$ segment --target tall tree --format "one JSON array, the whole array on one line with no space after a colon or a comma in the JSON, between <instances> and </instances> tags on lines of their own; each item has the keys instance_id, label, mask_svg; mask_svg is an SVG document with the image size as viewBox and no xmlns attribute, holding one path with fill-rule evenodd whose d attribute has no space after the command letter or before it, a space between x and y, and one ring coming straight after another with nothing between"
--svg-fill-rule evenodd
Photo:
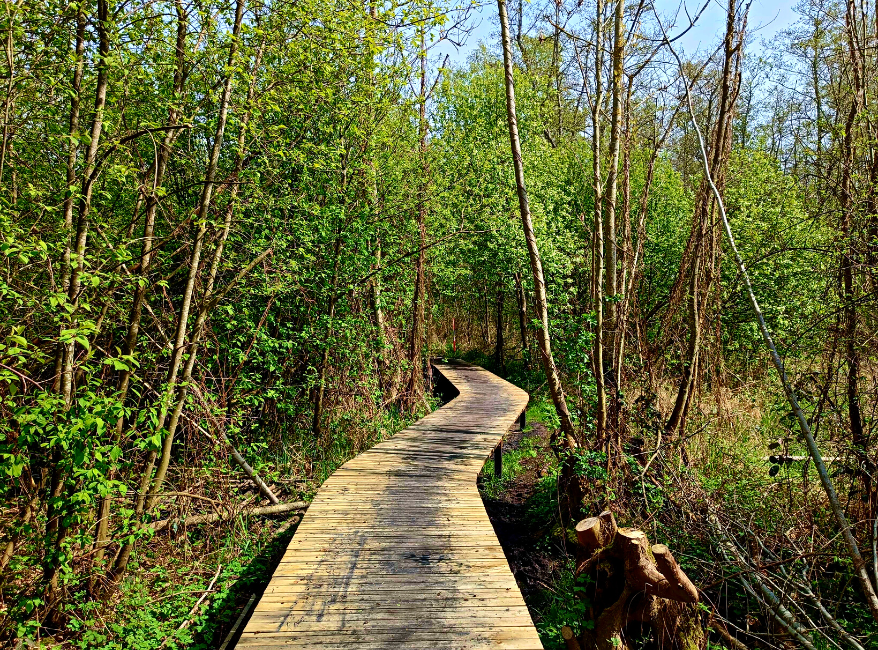
<instances>
[{"instance_id":1,"label":"tall tree","mask_svg":"<svg viewBox=\"0 0 878 650\"><path fill-rule=\"evenodd\" d=\"M516 110L512 50L505 0L498 0L498 8L501 30L508 129L521 219L534 283L536 309L541 325L537 338L541 360L550 393L559 419L566 446L571 449L577 447L575 432L556 364L552 355L546 288L542 265L531 216L525 181Z\"/></svg>"}]
</instances>

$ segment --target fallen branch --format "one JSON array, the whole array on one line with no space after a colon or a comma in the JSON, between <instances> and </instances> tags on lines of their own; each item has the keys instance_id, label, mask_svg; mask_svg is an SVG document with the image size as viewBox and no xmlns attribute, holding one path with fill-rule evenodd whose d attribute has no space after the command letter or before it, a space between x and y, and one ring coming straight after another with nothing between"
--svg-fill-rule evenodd
<instances>
[{"instance_id":1,"label":"fallen branch","mask_svg":"<svg viewBox=\"0 0 878 650\"><path fill-rule=\"evenodd\" d=\"M288 529L294 525L298 524L301 520L301 516L292 517L283 523L274 534L276 538L284 534Z\"/></svg>"},{"instance_id":2,"label":"fallen branch","mask_svg":"<svg viewBox=\"0 0 878 650\"><path fill-rule=\"evenodd\" d=\"M878 595L866 569L866 564L826 466L824 459L817 445L807 418L799 403L795 392L786 372L784 362L779 355L755 294L749 274L737 247L722 197L711 176L705 143L695 115L689 85L686 81L683 63L669 40L663 25L656 12L658 24L670 52L677 62L684 85L689 116L698 141L705 178L714 196L724 230L738 270L743 280L758 326L772 362L779 376L786 398L795 416L811 457L817 470L833 514L847 548L847 554L854 567L867 605L873 618L878 622ZM802 644L808 647L806 638Z\"/></svg>"},{"instance_id":3,"label":"fallen branch","mask_svg":"<svg viewBox=\"0 0 878 650\"><path fill-rule=\"evenodd\" d=\"M213 423L215 429L218 434L220 442L227 447L232 457L242 470L255 484L259 490L274 506L280 503L280 502L269 487L231 442L223 429L211 414L210 406L197 385L193 382L192 387L193 391L204 406L209 418ZM217 443L217 439L193 420L190 420L196 427L200 431L213 441Z\"/></svg>"},{"instance_id":4,"label":"fallen branch","mask_svg":"<svg viewBox=\"0 0 878 650\"><path fill-rule=\"evenodd\" d=\"M192 622L202 603L212 591L222 569L222 565L219 565L216 572L208 587L190 611L186 619L177 629L175 632L165 638L157 650L162 650L166 647L167 643L181 631L187 628Z\"/></svg>"},{"instance_id":5,"label":"fallen branch","mask_svg":"<svg viewBox=\"0 0 878 650\"><path fill-rule=\"evenodd\" d=\"M187 492L167 492L156 495L162 497L184 497L199 500L205 501L215 505L222 505L222 502L211 498L200 495L194 494Z\"/></svg>"},{"instance_id":6,"label":"fallen branch","mask_svg":"<svg viewBox=\"0 0 878 650\"><path fill-rule=\"evenodd\" d=\"M807 650L817 650L808 637L809 632L783 603L758 572L749 573L749 579L741 574L740 579L745 591L768 608L775 621L803 647ZM715 512L710 511L707 519L720 541L719 548L726 560L741 567L752 568L734 542L724 530ZM761 595L757 594L757 588Z\"/></svg>"},{"instance_id":7,"label":"fallen branch","mask_svg":"<svg viewBox=\"0 0 878 650\"><path fill-rule=\"evenodd\" d=\"M181 524L185 526L190 526L221 521L228 521L239 515L248 516L262 516L279 514L307 509L309 504L305 502L293 502L239 510L229 510L223 513L215 513L198 515L182 518L171 518L160 520L146 526L154 532L159 532L173 524Z\"/></svg>"},{"instance_id":8,"label":"fallen branch","mask_svg":"<svg viewBox=\"0 0 878 650\"><path fill-rule=\"evenodd\" d=\"M710 623L710 627L719 634L728 645L734 650L749 650L747 646L736 638L732 637L725 625L720 621L712 617Z\"/></svg>"},{"instance_id":9,"label":"fallen branch","mask_svg":"<svg viewBox=\"0 0 878 650\"><path fill-rule=\"evenodd\" d=\"M227 447L234 460L249 478L257 487L262 495L266 497L272 504L279 504L280 502L267 485L232 444L222 429L211 415L209 405L198 387L197 383L193 382L191 386L192 390L205 406L208 416L213 422L219 434L219 440L202 427L195 418L183 412L183 416L198 430L214 443L220 442ZM139 381L149 390L157 396L161 397L161 393L148 381L132 372L131 377ZM99 348L105 355L110 356L105 349ZM146 308L149 309L149 305L145 304ZM168 343L167 337L165 336L166 343Z\"/></svg>"}]
</instances>

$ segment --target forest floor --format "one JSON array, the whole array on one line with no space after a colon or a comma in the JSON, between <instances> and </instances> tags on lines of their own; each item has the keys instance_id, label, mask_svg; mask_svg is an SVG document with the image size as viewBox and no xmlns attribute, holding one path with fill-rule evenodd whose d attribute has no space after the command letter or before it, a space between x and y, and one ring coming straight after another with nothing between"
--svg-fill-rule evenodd
<instances>
[{"instance_id":1,"label":"forest floor","mask_svg":"<svg viewBox=\"0 0 878 650\"><path fill-rule=\"evenodd\" d=\"M495 477L493 457L486 462L478 481L486 509L546 650L564 648L560 633L561 626L575 622L581 615L574 593L573 566L573 547L567 539L561 524L557 497L558 463L550 444L550 432L542 422L534 419L539 417L542 405L538 403L528 411L528 422L523 432L516 427L504 436L502 477Z\"/></svg>"}]
</instances>

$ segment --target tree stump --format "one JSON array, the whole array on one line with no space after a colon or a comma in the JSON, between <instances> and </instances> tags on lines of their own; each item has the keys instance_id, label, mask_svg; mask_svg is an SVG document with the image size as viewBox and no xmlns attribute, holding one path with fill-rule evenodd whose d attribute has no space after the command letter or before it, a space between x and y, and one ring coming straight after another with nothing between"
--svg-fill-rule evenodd
<instances>
[{"instance_id":1,"label":"tree stump","mask_svg":"<svg viewBox=\"0 0 878 650\"><path fill-rule=\"evenodd\" d=\"M667 546L662 544L650 545L646 534L638 530L617 527L612 511L606 511L597 516L580 521L575 527L579 544L576 559L576 576L586 576L584 596L589 603L593 627L576 638L568 627L561 631L568 648L586 650L629 650L629 638L641 632L644 626L651 627L657 650L702 650L706 639L698 608L698 591L679 566Z\"/></svg>"}]
</instances>

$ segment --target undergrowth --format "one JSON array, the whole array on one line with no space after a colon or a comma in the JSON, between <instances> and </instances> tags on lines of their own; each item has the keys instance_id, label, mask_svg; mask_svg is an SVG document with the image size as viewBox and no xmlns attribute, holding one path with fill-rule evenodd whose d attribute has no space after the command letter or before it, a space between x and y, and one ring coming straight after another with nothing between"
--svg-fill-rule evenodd
<instances>
[{"instance_id":1,"label":"undergrowth","mask_svg":"<svg viewBox=\"0 0 878 650\"><path fill-rule=\"evenodd\" d=\"M648 534L651 542L668 544L682 568L704 592L702 612L714 611L730 622L762 635L775 633L758 602L746 593L736 569L725 562L714 534L706 524L703 509L711 502L733 523L740 543L751 544L758 562L768 563L779 560L757 545L799 548L809 559L809 586L833 607L833 616L868 649L878 648L878 634L867 610L847 597L852 569L832 541L815 537L815 531L832 527L825 519L825 508L813 507L823 499L814 465L804 460L777 462L771 455L807 456L801 442L791 432L791 423L782 402L772 392L761 393L759 384L726 395L722 407L706 408L693 419L686 440L663 441L664 453L655 454L661 420L653 414L635 416L621 460L625 464L608 476L606 453L582 448L576 455L573 467L585 490L583 517L611 508L621 526L637 527ZM480 475L480 489L487 500L501 499L519 481L532 481L532 493L526 504L526 526L533 526L540 535L530 550L531 554L552 553L559 559L550 579L536 590L522 590L545 649L562 650L565 646L559 631L566 625L578 633L590 624L587 601L581 597L586 587L575 577L572 551L575 535L572 528L561 529L557 493L558 461L552 449L526 434L520 442L504 447L502 476L495 478L493 457L487 460ZM526 417L529 423L555 424L553 404L542 391L534 395ZM519 366L510 363L506 379L531 390L540 386ZM530 460L551 462L554 471L545 477L527 477ZM649 635L630 641L632 648L649 648ZM831 647L824 638L814 635L811 643L820 650ZM467 356L490 366L491 357L474 353ZM831 440L822 441L830 456L838 454ZM708 650L723 648L713 636L708 642ZM856 508L856 493L848 494L849 507ZM781 551L783 564L790 561L792 551ZM845 475L836 468L836 480L842 482Z\"/></svg>"},{"instance_id":2,"label":"undergrowth","mask_svg":"<svg viewBox=\"0 0 878 650\"><path fill-rule=\"evenodd\" d=\"M163 644L170 650L206 650L218 648L252 594L259 596L294 532L296 525L281 528L296 515L282 515L272 518L239 516L236 520L157 535L136 548L129 571L112 596L111 606L89 598L85 583L70 583L70 597L63 607L66 628L55 636L46 635L53 630L36 625L42 601L38 594L13 601L0 601L0 614L8 615L7 624L15 625L14 635L31 648L52 647L63 640L63 646L86 650L153 650ZM342 416L327 427L328 446L319 449L308 432L292 430L281 435L283 444L272 445L256 442L239 444L240 450L282 501L310 501L324 480L347 460L409 425L416 417L389 408L378 418ZM256 503L252 485L222 457L211 460L212 471L176 475L173 482L229 503ZM24 575L29 554L21 553L13 559L8 575ZM194 613L189 614L216 575L215 585ZM431 408L436 408L440 400L430 397ZM2 586L10 592L14 582Z\"/></svg>"}]
</instances>

